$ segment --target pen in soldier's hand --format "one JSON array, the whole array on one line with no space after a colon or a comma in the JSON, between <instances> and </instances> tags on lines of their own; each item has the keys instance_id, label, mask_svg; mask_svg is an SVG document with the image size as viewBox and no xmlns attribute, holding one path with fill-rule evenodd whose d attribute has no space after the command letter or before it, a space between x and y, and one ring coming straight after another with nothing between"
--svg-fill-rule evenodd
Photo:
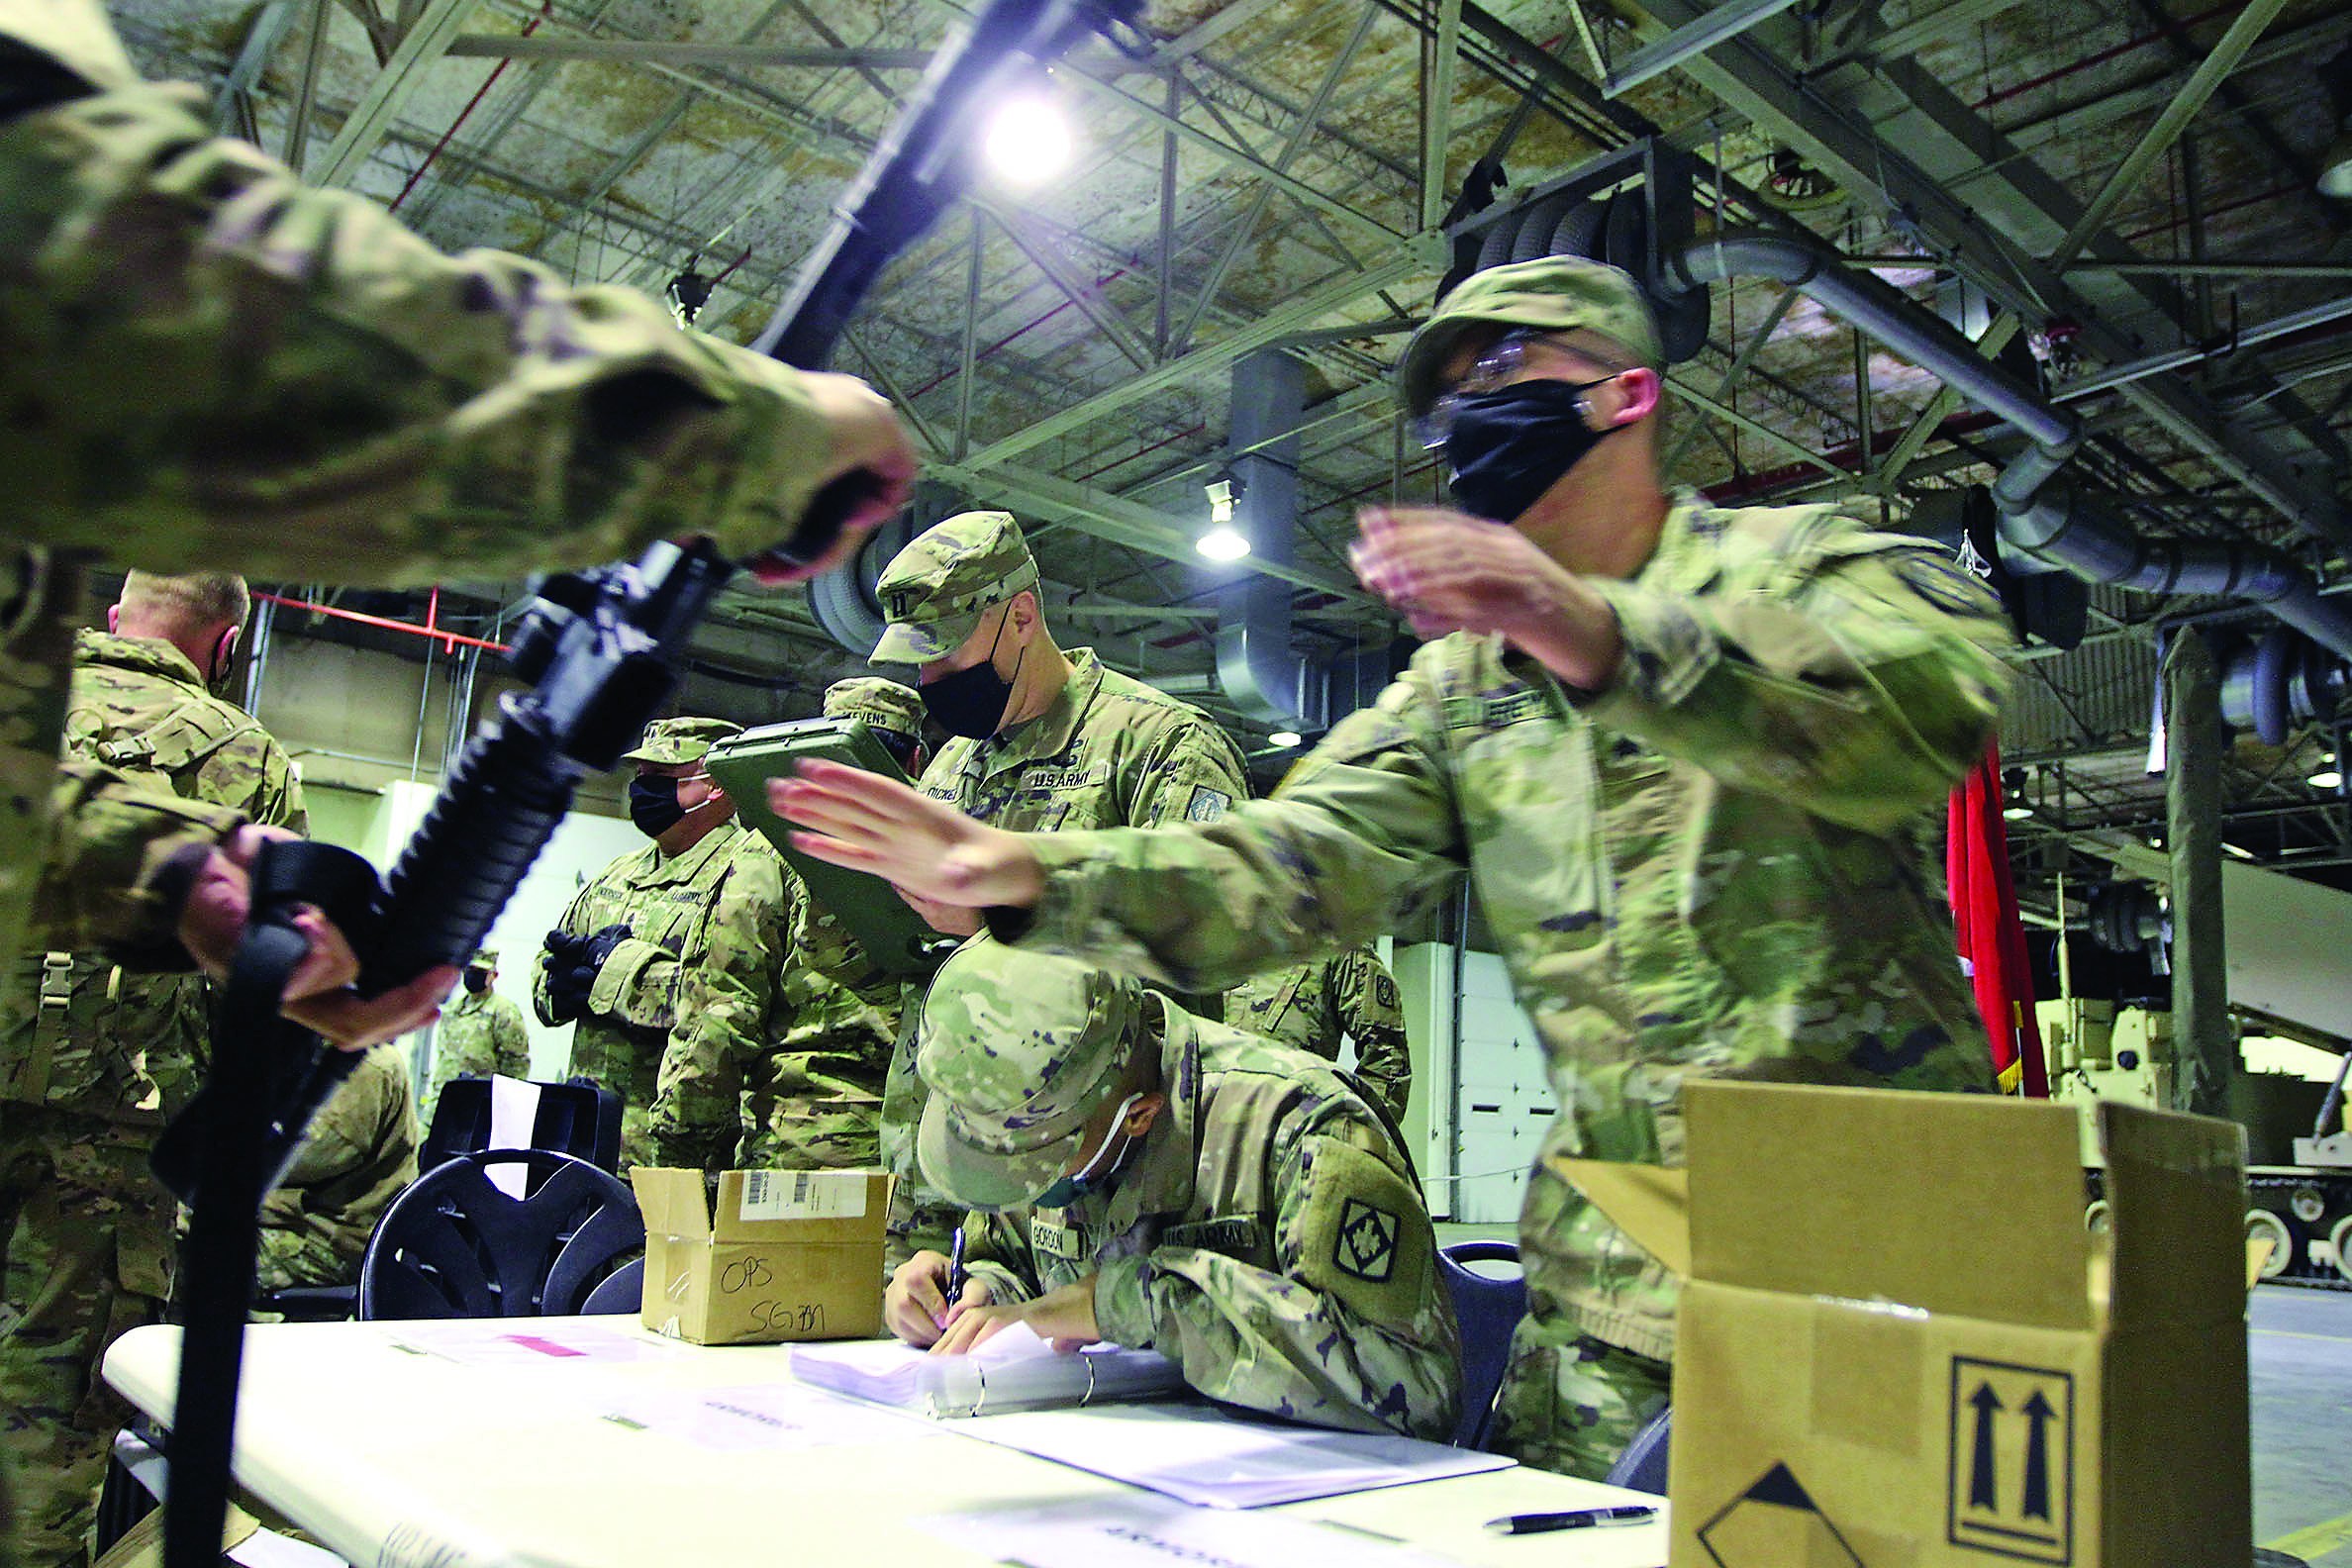
<instances>
[{"instance_id":1,"label":"pen in soldier's hand","mask_svg":"<svg viewBox=\"0 0 2352 1568\"><path fill-rule=\"evenodd\" d=\"M953 1236L946 1280L945 1305L950 1313L963 1293L967 1280L964 1262L965 1238L963 1229L959 1226Z\"/></svg>"}]
</instances>

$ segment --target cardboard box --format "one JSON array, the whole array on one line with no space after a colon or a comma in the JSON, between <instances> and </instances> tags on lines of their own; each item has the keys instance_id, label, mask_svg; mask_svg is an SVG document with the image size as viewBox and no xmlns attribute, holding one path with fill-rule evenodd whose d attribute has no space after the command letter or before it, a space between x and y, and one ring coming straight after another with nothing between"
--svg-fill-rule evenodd
<instances>
[{"instance_id":1,"label":"cardboard box","mask_svg":"<svg viewBox=\"0 0 2352 1568\"><path fill-rule=\"evenodd\" d=\"M721 1175L714 1204L702 1170L637 1167L630 1173L648 1234L640 1321L653 1331L707 1345L874 1336L880 1332L884 1232L891 1179L884 1171L733 1171Z\"/></svg>"},{"instance_id":2,"label":"cardboard box","mask_svg":"<svg viewBox=\"0 0 2352 1568\"><path fill-rule=\"evenodd\" d=\"M2086 1232L2076 1109L1987 1097L1710 1083L1687 1086L1688 1172L1561 1160L1561 1171L1685 1278L1674 1380L1672 1568L1995 1568L2006 1561L2085 1568L2237 1568L2251 1553L2245 1297L2243 1133L2235 1125L2112 1104L2099 1107L2111 1227L2100 1241Z\"/></svg>"}]
</instances>

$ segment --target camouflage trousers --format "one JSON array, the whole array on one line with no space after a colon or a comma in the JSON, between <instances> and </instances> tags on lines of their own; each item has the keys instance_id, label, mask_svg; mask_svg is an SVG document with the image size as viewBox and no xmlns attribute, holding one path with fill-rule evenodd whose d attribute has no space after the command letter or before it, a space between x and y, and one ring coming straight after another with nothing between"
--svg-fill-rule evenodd
<instances>
[{"instance_id":1,"label":"camouflage trousers","mask_svg":"<svg viewBox=\"0 0 2352 1568\"><path fill-rule=\"evenodd\" d=\"M1545 1330L1530 1318L1520 1323L1496 1408L1496 1421L1490 1447L1526 1465L1591 1480L1603 1480L1642 1426L1668 1403L1672 1367L1571 1330L1566 1343L1547 1342Z\"/></svg>"},{"instance_id":2,"label":"camouflage trousers","mask_svg":"<svg viewBox=\"0 0 2352 1568\"><path fill-rule=\"evenodd\" d=\"M1528 1291L1528 1314L1518 1326L1497 1406L1493 1448L1533 1467L1595 1480L1603 1479L1642 1424L1667 1403L1678 1286L1673 1276L1549 1168L1540 1164L1532 1171L1520 1219L1519 1253Z\"/></svg>"},{"instance_id":3,"label":"camouflage trousers","mask_svg":"<svg viewBox=\"0 0 2352 1568\"><path fill-rule=\"evenodd\" d=\"M342 1256L328 1238L287 1229L263 1228L258 1235L256 1290L274 1291L295 1287L356 1286L360 1258Z\"/></svg>"},{"instance_id":4,"label":"camouflage trousers","mask_svg":"<svg viewBox=\"0 0 2352 1568\"><path fill-rule=\"evenodd\" d=\"M170 1287L174 1208L146 1165L153 1133L66 1113L0 1104L0 1247L5 1251L5 1290L0 1309L0 1446L15 1474L15 1523L11 1545L18 1568L59 1568L83 1562L109 1446L131 1408L103 1384L97 1369L105 1349L128 1329L160 1320Z\"/></svg>"},{"instance_id":5,"label":"camouflage trousers","mask_svg":"<svg viewBox=\"0 0 2352 1568\"><path fill-rule=\"evenodd\" d=\"M742 1168L792 1170L873 1168L880 1164L880 1107L878 1102L765 1097L751 1100L745 1107L743 1136L738 1158Z\"/></svg>"}]
</instances>

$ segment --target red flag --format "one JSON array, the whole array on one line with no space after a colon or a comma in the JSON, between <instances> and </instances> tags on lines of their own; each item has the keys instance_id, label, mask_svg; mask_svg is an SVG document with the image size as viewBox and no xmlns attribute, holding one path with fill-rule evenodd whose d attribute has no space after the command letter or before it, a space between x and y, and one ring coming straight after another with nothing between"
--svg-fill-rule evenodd
<instances>
[{"instance_id":1,"label":"red flag","mask_svg":"<svg viewBox=\"0 0 2352 1568\"><path fill-rule=\"evenodd\" d=\"M1951 795L1947 856L1948 892L1955 919L1958 951L1971 967L1973 984L1987 1027L1992 1059L2003 1091L2040 1099L2049 1097L2047 1073L2035 1017L2031 975L2009 868L1997 741Z\"/></svg>"}]
</instances>

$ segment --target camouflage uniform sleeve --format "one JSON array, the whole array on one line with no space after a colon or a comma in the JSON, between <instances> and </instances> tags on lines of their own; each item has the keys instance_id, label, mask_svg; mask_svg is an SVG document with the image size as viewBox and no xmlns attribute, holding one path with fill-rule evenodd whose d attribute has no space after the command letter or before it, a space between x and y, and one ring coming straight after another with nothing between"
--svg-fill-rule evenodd
<instances>
[{"instance_id":1,"label":"camouflage uniform sleeve","mask_svg":"<svg viewBox=\"0 0 2352 1568\"><path fill-rule=\"evenodd\" d=\"M530 1040L520 1010L509 1006L494 1006L490 1011L493 1041L493 1070L497 1073L527 1080L530 1075Z\"/></svg>"},{"instance_id":2,"label":"camouflage uniform sleeve","mask_svg":"<svg viewBox=\"0 0 2352 1568\"><path fill-rule=\"evenodd\" d=\"M1225 991L1263 970L1307 959L1395 929L1459 876L1467 850L1441 743L1435 697L1417 670L1390 687L1375 706L1346 717L1268 800L1237 804L1219 821L1160 831L1112 830L1028 835L1045 873L1046 893L1032 911L989 911L989 925L999 939L1087 959L1186 993Z\"/></svg>"},{"instance_id":3,"label":"camouflage uniform sleeve","mask_svg":"<svg viewBox=\"0 0 2352 1568\"><path fill-rule=\"evenodd\" d=\"M1023 1228L1027 1211L1002 1214L966 1213L959 1227L965 1244L965 1267L969 1277L988 1283L994 1304L1013 1304L1033 1300L1040 1292L1040 1285Z\"/></svg>"},{"instance_id":4,"label":"camouflage uniform sleeve","mask_svg":"<svg viewBox=\"0 0 2352 1568\"><path fill-rule=\"evenodd\" d=\"M1412 1072L1404 1013L1394 977L1371 949L1358 946L1332 960L1325 995L1337 1015L1331 1027L1353 1038L1356 1054L1355 1076L1401 1127L1411 1089Z\"/></svg>"},{"instance_id":5,"label":"camouflage uniform sleeve","mask_svg":"<svg viewBox=\"0 0 2352 1568\"><path fill-rule=\"evenodd\" d=\"M598 970L588 996L588 1013L608 1017L640 1029L669 1030L678 1023L679 989L690 968L660 944L633 936L620 940Z\"/></svg>"},{"instance_id":6,"label":"camouflage uniform sleeve","mask_svg":"<svg viewBox=\"0 0 2352 1568\"><path fill-rule=\"evenodd\" d=\"M678 1006L659 1068L657 1093L648 1118L657 1160L667 1166L721 1170L732 1168L742 1133L741 1098L746 1063L781 1032L776 982L787 943L782 861L762 838L749 834L736 850L696 943L700 961L678 964Z\"/></svg>"},{"instance_id":7,"label":"camouflage uniform sleeve","mask_svg":"<svg viewBox=\"0 0 2352 1568\"><path fill-rule=\"evenodd\" d=\"M1233 740L1219 726L1195 714L1167 727L1135 773L1135 792L1126 804L1125 824L1146 829L1169 823L1214 821L1249 794L1244 762Z\"/></svg>"},{"instance_id":8,"label":"camouflage uniform sleeve","mask_svg":"<svg viewBox=\"0 0 2352 1568\"><path fill-rule=\"evenodd\" d=\"M749 555L788 537L812 493L831 439L798 371L675 325L656 303L623 289L570 287L543 265L491 250L444 257L369 200L307 187L247 143L210 134L192 88L130 84L38 114L9 154L14 251L42 257L43 310L19 314L0 372L0 402L68 412L73 427L6 444L14 510L37 518L41 536L169 573L235 562L251 575L390 585L615 559L661 539L707 533L728 555Z\"/></svg>"},{"instance_id":9,"label":"camouflage uniform sleeve","mask_svg":"<svg viewBox=\"0 0 2352 1568\"><path fill-rule=\"evenodd\" d=\"M173 931L177 916L172 862L186 850L209 850L227 840L245 819L237 811L192 800L138 791L105 768L70 761L59 765L50 795L50 838L31 905L32 924L27 943L62 949L104 947L129 960L170 969L190 966Z\"/></svg>"},{"instance_id":10,"label":"camouflage uniform sleeve","mask_svg":"<svg viewBox=\"0 0 2352 1568\"><path fill-rule=\"evenodd\" d=\"M1180 1364L1188 1384L1214 1399L1318 1424L1444 1440L1452 1431L1461 1399L1458 1329L1436 1267L1433 1229L1421 1200L1391 1161L1385 1135L1350 1111L1335 1115L1293 1114L1278 1130L1269 1168L1283 1184L1276 1211L1273 1272L1204 1248L1165 1245L1104 1264L1096 1280L1095 1316L1106 1336L1122 1344L1152 1346Z\"/></svg>"},{"instance_id":11,"label":"camouflage uniform sleeve","mask_svg":"<svg viewBox=\"0 0 2352 1568\"><path fill-rule=\"evenodd\" d=\"M1865 832L1885 832L1940 801L1981 755L2011 680L2000 656L2014 644L1997 601L1939 548L1860 531L1833 519L1826 537L1815 536L1786 591L1778 594L1671 594L1630 582L1590 580L1616 614L1624 649L1615 682L1583 705L1593 719L1706 770L1734 788L1789 801L1823 819Z\"/></svg>"}]
</instances>

